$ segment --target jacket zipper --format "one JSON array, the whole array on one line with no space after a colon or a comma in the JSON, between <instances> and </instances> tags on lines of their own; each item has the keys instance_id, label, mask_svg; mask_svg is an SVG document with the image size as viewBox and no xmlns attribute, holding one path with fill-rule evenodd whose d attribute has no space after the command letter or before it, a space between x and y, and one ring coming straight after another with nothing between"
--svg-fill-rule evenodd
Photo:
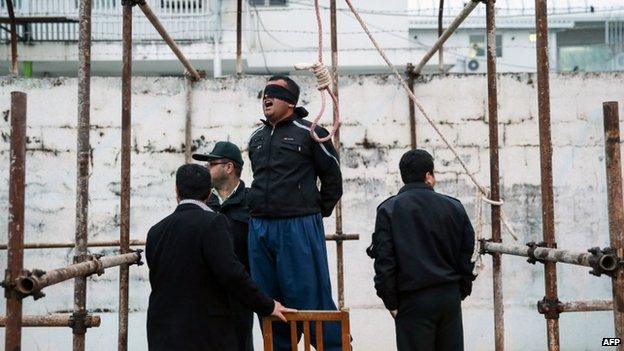
<instances>
[{"instance_id":1,"label":"jacket zipper","mask_svg":"<svg viewBox=\"0 0 624 351\"><path fill-rule=\"evenodd\" d=\"M275 131L276 125L273 125L272 128L270 135L268 148L268 153L267 155L268 159L267 163L268 173L266 189L265 194L265 209L267 209L269 203L268 198L269 190L271 175L271 158L272 142L272 138Z\"/></svg>"}]
</instances>

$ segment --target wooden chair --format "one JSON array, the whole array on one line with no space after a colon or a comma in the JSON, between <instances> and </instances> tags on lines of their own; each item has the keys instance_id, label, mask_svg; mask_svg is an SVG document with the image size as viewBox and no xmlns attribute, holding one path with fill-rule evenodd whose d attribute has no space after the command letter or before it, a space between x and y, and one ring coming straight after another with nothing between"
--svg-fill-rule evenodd
<instances>
[{"instance_id":1,"label":"wooden chair","mask_svg":"<svg viewBox=\"0 0 624 351\"><path fill-rule=\"evenodd\" d=\"M303 322L303 327L304 347L305 351L311 351L311 342L310 323L315 321L317 351L324 351L322 322L331 321L341 322L341 329L342 351L351 351L350 340L350 333L349 314L348 310L342 310L340 311L299 311L295 313L283 313L290 325L292 351L298 351L297 344L298 344L297 335L297 322ZM276 317L265 317L263 320L263 328L264 351L273 351L273 337L272 324L276 321L284 323Z\"/></svg>"}]
</instances>

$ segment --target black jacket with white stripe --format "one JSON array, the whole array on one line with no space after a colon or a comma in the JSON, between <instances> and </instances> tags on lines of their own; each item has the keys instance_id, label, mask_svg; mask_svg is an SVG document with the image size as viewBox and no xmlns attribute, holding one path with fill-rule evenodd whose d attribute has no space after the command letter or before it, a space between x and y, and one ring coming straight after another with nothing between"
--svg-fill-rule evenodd
<instances>
[{"instance_id":1,"label":"black jacket with white stripe","mask_svg":"<svg viewBox=\"0 0 624 351\"><path fill-rule=\"evenodd\" d=\"M338 157L331 140L320 144L310 137L311 122L302 119L294 115L273 126L263 119L264 125L252 134L248 147L254 179L251 185L248 200L251 215L255 217L280 218L294 217L320 213L325 217L329 216L342 194L342 179ZM317 126L316 132L321 138L329 134L327 130ZM320 180L320 190L317 186L317 179Z\"/></svg>"}]
</instances>

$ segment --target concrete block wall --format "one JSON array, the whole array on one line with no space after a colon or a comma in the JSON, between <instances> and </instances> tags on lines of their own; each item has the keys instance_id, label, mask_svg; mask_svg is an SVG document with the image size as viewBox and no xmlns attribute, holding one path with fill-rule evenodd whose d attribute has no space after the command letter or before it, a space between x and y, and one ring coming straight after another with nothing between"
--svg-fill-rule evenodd
<instances>
[{"instance_id":1,"label":"concrete block wall","mask_svg":"<svg viewBox=\"0 0 624 351\"><path fill-rule=\"evenodd\" d=\"M369 246L376 206L401 187L397 163L410 144L407 97L393 76L342 76L340 91L342 119L342 165L344 176L344 232L360 234L360 241L345 243L345 286L347 306L351 309L355 350L394 350L393 322L374 293L372 262L363 251ZM0 217L1 242L6 242L8 199L9 121L10 91L19 90L28 93L28 134L26 208L26 242L73 241L75 222L77 80L61 78L27 80L0 78L0 165ZM608 246L606 191L602 121L602 101L617 100L624 105L624 87L621 73L557 75L551 77L551 98L556 225L559 248L583 251L591 246ZM180 78L134 78L133 83L131 237L142 240L150 226L175 209L174 172L184 161L185 82ZM536 80L533 74L508 74L499 76L499 115L501 182L506 211L523 243L541 238L540 186ZM484 75L431 77L418 83L415 91L422 105L484 184L489 180L487 93ZM90 185L89 231L91 240L118 239L119 211L121 81L116 78L92 78L91 143L93 151ZM208 80L195 84L192 102L192 126L193 148L207 152L217 140L229 140L245 148L249 136L260 124L261 108L257 95L265 83L265 76ZM507 343L509 349L542 350L546 348L545 322L534 306L543 296L543 267L526 264L522 258L503 258ZM466 350L493 350L492 289L490 259L485 257L486 268L475 283L473 295L464 302L464 323ZM472 217L474 210L474 189L445 145L418 113L417 143L435 156L439 191L460 198ZM118 276L116 269L91 279L88 286L88 309L103 316L102 327L87 331L88 350L113 349L117 326ZM562 349L570 350L597 349L603 337L613 336L611 312L580 313L561 316ZM560 300L598 299L611 297L609 279L590 276L587 269L559 265ZM150 289L146 266L131 268L130 309L130 350L146 350L145 313ZM40 301L25 300L24 311L28 315L72 310L73 283L68 282L44 289L47 296ZM24 328L24 350L67 350L71 344L71 330L63 328L49 329ZM49 269L70 264L73 254L69 249L27 250L24 267ZM310 77L297 77L303 89L301 101L314 116L319 106L319 96ZM335 245L328 242L329 262L335 288ZM334 217L325 220L327 233L334 232ZM6 251L0 252L0 271L6 267ZM247 162L242 178L249 183L251 176ZM114 249L94 249L94 252L114 253ZM332 119L329 115L323 117L326 124ZM503 232L505 242L513 239ZM261 349L257 332L257 349Z\"/></svg>"}]
</instances>

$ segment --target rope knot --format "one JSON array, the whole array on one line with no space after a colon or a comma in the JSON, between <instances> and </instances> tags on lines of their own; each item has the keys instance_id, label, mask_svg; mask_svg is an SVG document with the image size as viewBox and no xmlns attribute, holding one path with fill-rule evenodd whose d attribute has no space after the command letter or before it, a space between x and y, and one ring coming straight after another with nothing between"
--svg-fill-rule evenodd
<instances>
[{"instance_id":1,"label":"rope knot","mask_svg":"<svg viewBox=\"0 0 624 351\"><path fill-rule=\"evenodd\" d=\"M320 90L328 89L332 83L332 77L328 69L323 62L317 62L313 64L305 63L300 63L295 65L295 69L300 70L308 70L312 72L317 80L317 89Z\"/></svg>"}]
</instances>

